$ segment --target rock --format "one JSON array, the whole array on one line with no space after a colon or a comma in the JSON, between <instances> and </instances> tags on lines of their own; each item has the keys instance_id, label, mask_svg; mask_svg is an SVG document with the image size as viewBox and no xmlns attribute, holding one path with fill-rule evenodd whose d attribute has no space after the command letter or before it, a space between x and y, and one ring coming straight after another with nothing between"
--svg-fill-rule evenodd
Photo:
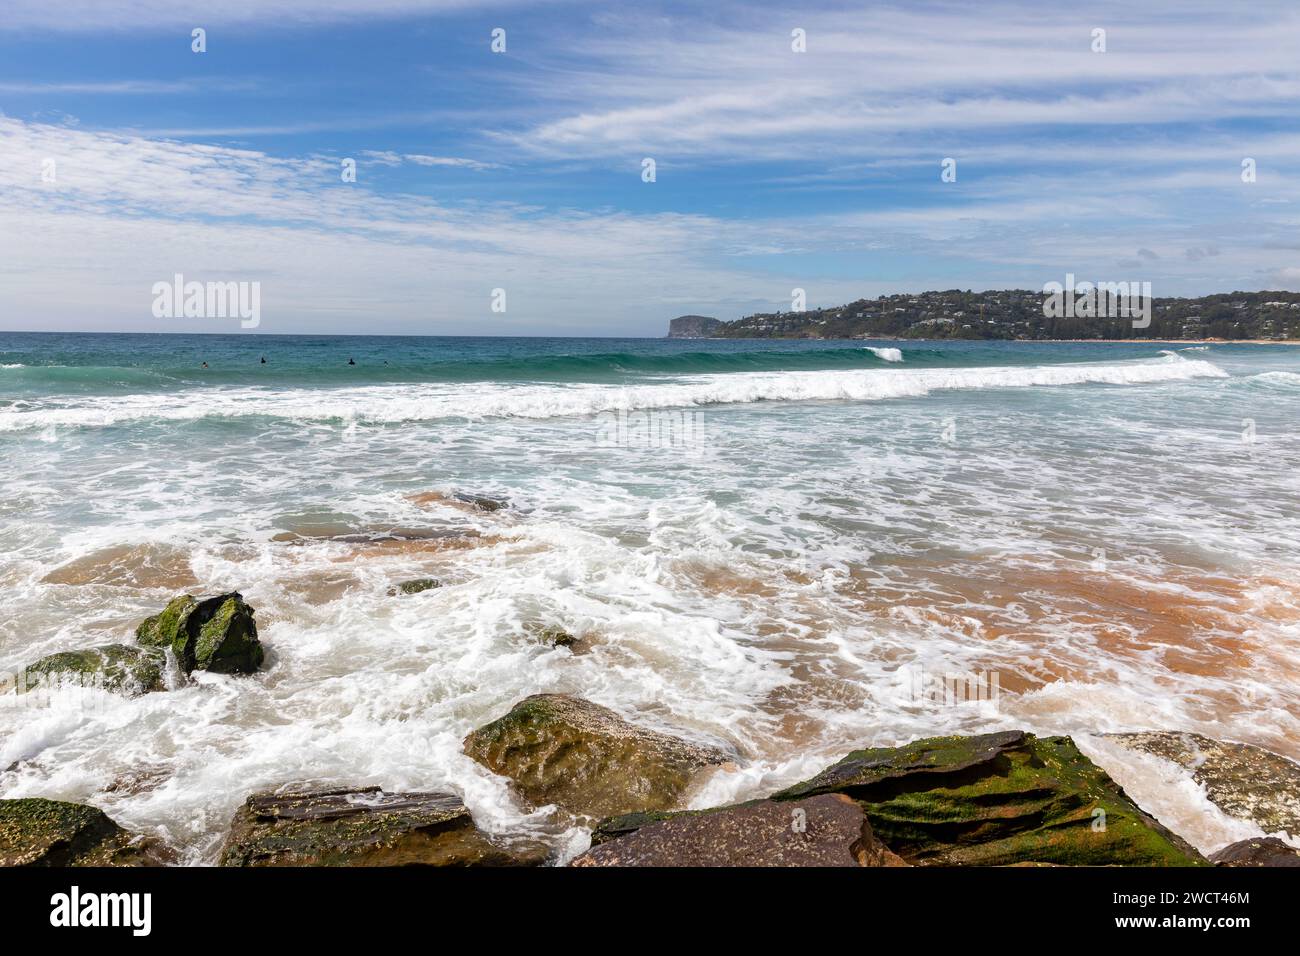
<instances>
[{"instance_id":1,"label":"rock","mask_svg":"<svg viewBox=\"0 0 1300 956\"><path fill-rule=\"evenodd\" d=\"M388 596L396 596L400 594L409 595L440 587L442 582L433 578L420 578L400 583L388 589Z\"/></svg>"},{"instance_id":2,"label":"rock","mask_svg":"<svg viewBox=\"0 0 1300 956\"><path fill-rule=\"evenodd\" d=\"M675 807L700 770L732 759L729 754L631 724L611 710L567 695L534 695L516 704L508 714L471 733L464 741L465 752L492 771L510 778L519 793L535 805L555 804L573 812L601 818L637 810L660 810Z\"/></svg>"},{"instance_id":3,"label":"rock","mask_svg":"<svg viewBox=\"0 0 1300 956\"><path fill-rule=\"evenodd\" d=\"M79 804L38 798L0 800L0 866L49 866L53 867L112 866L143 866L164 865L171 861L171 855L156 841L133 836L96 808Z\"/></svg>"},{"instance_id":4,"label":"rock","mask_svg":"<svg viewBox=\"0 0 1300 956\"><path fill-rule=\"evenodd\" d=\"M670 320L668 338L705 338L713 336L722 325L721 321L715 318L697 315L684 315Z\"/></svg>"},{"instance_id":5,"label":"rock","mask_svg":"<svg viewBox=\"0 0 1300 956\"><path fill-rule=\"evenodd\" d=\"M537 638L539 642L555 647L572 647L578 639L566 630L559 626L543 624L539 622L526 622L523 627L527 632Z\"/></svg>"},{"instance_id":6,"label":"rock","mask_svg":"<svg viewBox=\"0 0 1300 956\"><path fill-rule=\"evenodd\" d=\"M252 795L235 815L221 858L222 866L488 866L537 865L545 860L546 849L536 843L514 850L493 842L474 825L470 813L457 796L443 793L385 793L376 787L356 789L311 789Z\"/></svg>"},{"instance_id":7,"label":"rock","mask_svg":"<svg viewBox=\"0 0 1300 956\"><path fill-rule=\"evenodd\" d=\"M455 500L472 505L479 510L487 512L495 512L509 507L509 500L468 493L457 492L453 494Z\"/></svg>"},{"instance_id":8,"label":"rock","mask_svg":"<svg viewBox=\"0 0 1300 956\"><path fill-rule=\"evenodd\" d=\"M1210 861L1219 866L1236 867L1300 867L1300 851L1274 836L1243 840L1229 845L1209 856Z\"/></svg>"},{"instance_id":9,"label":"rock","mask_svg":"<svg viewBox=\"0 0 1300 956\"><path fill-rule=\"evenodd\" d=\"M901 866L907 865L875 838L863 810L850 798L835 793L797 801L782 802L763 800L710 810L674 813L631 830L617 838L600 843L571 862L570 866L743 867L764 866L814 867Z\"/></svg>"},{"instance_id":10,"label":"rock","mask_svg":"<svg viewBox=\"0 0 1300 956\"><path fill-rule=\"evenodd\" d=\"M164 652L156 648L143 648L120 644L110 644L88 649L56 653L29 665L24 672L23 689L30 691L42 687L50 687L62 682L71 682L83 687L94 687L136 695L166 689L164 678L166 659Z\"/></svg>"},{"instance_id":11,"label":"rock","mask_svg":"<svg viewBox=\"0 0 1300 956\"><path fill-rule=\"evenodd\" d=\"M258 638L254 611L237 592L198 600L189 594L177 597L159 614L145 620L137 629L136 636L141 645L153 647L170 647L186 674L196 669L222 673L253 673L259 668L264 658L264 650Z\"/></svg>"},{"instance_id":12,"label":"rock","mask_svg":"<svg viewBox=\"0 0 1300 956\"><path fill-rule=\"evenodd\" d=\"M1300 834L1300 765L1282 756L1252 745L1223 742L1197 734L1162 731L1110 734L1105 737L1130 748L1169 760L1190 771L1194 781L1205 787L1208 799L1230 816L1255 823L1264 831Z\"/></svg>"},{"instance_id":13,"label":"rock","mask_svg":"<svg viewBox=\"0 0 1300 956\"><path fill-rule=\"evenodd\" d=\"M776 800L796 800L823 793L844 793L861 803L878 839L912 864L1001 865L1031 862L1073 865L1204 865L1205 861L1194 849L1142 812L1102 770L1082 755L1068 737L1037 738L1020 730L969 737L938 737L916 741L903 747L857 750L812 779L774 795Z\"/></svg>"}]
</instances>

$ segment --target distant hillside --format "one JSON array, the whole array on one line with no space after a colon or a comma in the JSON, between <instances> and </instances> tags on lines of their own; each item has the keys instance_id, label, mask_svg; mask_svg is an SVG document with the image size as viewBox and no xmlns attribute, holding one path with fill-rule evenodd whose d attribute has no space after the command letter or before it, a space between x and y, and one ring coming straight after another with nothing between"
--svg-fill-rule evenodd
<instances>
[{"instance_id":1,"label":"distant hillside","mask_svg":"<svg viewBox=\"0 0 1300 956\"><path fill-rule=\"evenodd\" d=\"M815 338L1104 339L1172 339L1195 338L1248 339L1300 339L1300 292L1236 292L1193 298L1154 298L1150 327L1135 330L1129 318L1044 317L1044 293L1022 290L975 292L952 290L863 299L838 307L800 312L760 313L720 324L710 335L731 338Z\"/></svg>"},{"instance_id":2,"label":"distant hillside","mask_svg":"<svg viewBox=\"0 0 1300 956\"><path fill-rule=\"evenodd\" d=\"M718 334L718 330L724 323L715 318L697 315L686 315L672 319L670 323L668 338L699 338L712 337Z\"/></svg>"}]
</instances>

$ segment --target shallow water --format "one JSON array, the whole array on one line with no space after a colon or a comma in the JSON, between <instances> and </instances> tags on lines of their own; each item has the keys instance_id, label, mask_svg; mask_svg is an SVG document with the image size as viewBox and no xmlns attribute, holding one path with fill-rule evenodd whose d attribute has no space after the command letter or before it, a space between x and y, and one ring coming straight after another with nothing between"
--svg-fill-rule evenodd
<instances>
[{"instance_id":1,"label":"shallow water","mask_svg":"<svg viewBox=\"0 0 1300 956\"><path fill-rule=\"evenodd\" d=\"M573 692L638 721L735 749L740 758L693 797L697 806L761 794L816 771L852 747L900 743L923 735L1011 728L1076 735L1096 755L1114 748L1086 735L1116 730L1188 729L1300 756L1300 352L1281 346L1176 347L1151 344L452 339L0 334L0 339L0 595L0 670L12 671L49 652L119 640L180 590L240 590L255 607L269 660L256 678L202 675L189 687L129 700L80 689L0 703L0 796L42 795L95 803L124 824L164 836L192 862L212 862L233 809L252 792L302 780L460 793L488 830L539 833L572 852L586 837L566 819L519 806L502 782L459 753L463 736L531 692ZM1148 795L1205 850L1236 839L1241 825L1210 816L1195 787L1163 785L1145 761L1112 755L1121 784ZM937 675L996 675L995 701L946 702L915 691ZM456 490L503 496L512 507L489 514L453 499ZM561 625L579 638L572 650L540 645L536 625ZM442 588L391 598L396 581L437 576Z\"/></svg>"}]
</instances>

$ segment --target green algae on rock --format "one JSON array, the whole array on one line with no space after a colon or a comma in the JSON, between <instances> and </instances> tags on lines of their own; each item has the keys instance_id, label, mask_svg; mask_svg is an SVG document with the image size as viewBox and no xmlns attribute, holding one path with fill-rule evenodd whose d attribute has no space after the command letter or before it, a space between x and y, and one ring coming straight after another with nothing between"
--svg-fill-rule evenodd
<instances>
[{"instance_id":1,"label":"green algae on rock","mask_svg":"<svg viewBox=\"0 0 1300 956\"><path fill-rule=\"evenodd\" d=\"M356 789L308 789L254 795L237 811L220 861L225 866L494 866L537 865L545 861L546 848L532 842L513 847L493 842L475 826L469 812L457 796L441 793L385 793L376 787Z\"/></svg>"},{"instance_id":2,"label":"green algae on rock","mask_svg":"<svg viewBox=\"0 0 1300 956\"><path fill-rule=\"evenodd\" d=\"M1207 798L1227 814L1254 823L1267 833L1286 832L1300 835L1300 765L1278 754L1252 745L1219 741L1199 734L1167 731L1106 734L1105 738L1127 747L1171 761L1189 771L1194 781L1205 787Z\"/></svg>"},{"instance_id":3,"label":"green algae on rock","mask_svg":"<svg viewBox=\"0 0 1300 956\"><path fill-rule=\"evenodd\" d=\"M264 650L259 640L253 610L236 591L203 600L185 594L172 600L162 612L147 619L137 628L136 636L140 644L150 647L170 647L186 674L196 669L222 673L253 673L259 668L264 658Z\"/></svg>"},{"instance_id":4,"label":"green algae on rock","mask_svg":"<svg viewBox=\"0 0 1300 956\"><path fill-rule=\"evenodd\" d=\"M100 867L163 865L170 861L170 854L157 842L130 834L97 808L74 803L37 798L0 800L0 866Z\"/></svg>"},{"instance_id":5,"label":"green algae on rock","mask_svg":"<svg viewBox=\"0 0 1300 956\"><path fill-rule=\"evenodd\" d=\"M603 817L634 811L664 810L677 806L700 770L732 760L732 756L718 749L698 745L630 723L608 708L564 694L533 695L516 704L507 714L466 736L464 752L494 772L510 778L516 790L534 805L554 804L575 813Z\"/></svg>"},{"instance_id":6,"label":"green algae on rock","mask_svg":"<svg viewBox=\"0 0 1300 956\"><path fill-rule=\"evenodd\" d=\"M790 867L906 866L904 862L877 840L860 805L842 794L825 794L798 801L759 800L707 810L660 814L625 815L604 831L607 837L616 828L620 835L604 839L571 862L570 866L740 867L766 866Z\"/></svg>"},{"instance_id":7,"label":"green algae on rock","mask_svg":"<svg viewBox=\"0 0 1300 956\"><path fill-rule=\"evenodd\" d=\"M1030 862L1081 865L1196 866L1206 862L1194 849L1140 810L1104 771L1087 759L1068 737L1039 738L1019 730L969 737L953 736L921 739L903 747L857 750L813 778L774 795L777 800L796 800L823 793L844 793L861 803L878 838L910 863L948 865L1005 865Z\"/></svg>"},{"instance_id":8,"label":"green algae on rock","mask_svg":"<svg viewBox=\"0 0 1300 956\"><path fill-rule=\"evenodd\" d=\"M21 690L53 687L62 683L73 682L84 687L96 687L110 691L122 692L132 696L166 689L164 678L166 658L162 649L144 648L121 644L109 644L83 650L60 652L38 660L24 669Z\"/></svg>"}]
</instances>

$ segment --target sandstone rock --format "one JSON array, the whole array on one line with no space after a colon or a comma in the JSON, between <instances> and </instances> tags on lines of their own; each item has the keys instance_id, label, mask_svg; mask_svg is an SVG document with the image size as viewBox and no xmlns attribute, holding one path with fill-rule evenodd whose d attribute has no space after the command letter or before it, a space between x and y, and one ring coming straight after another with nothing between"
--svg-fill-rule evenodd
<instances>
[{"instance_id":1,"label":"sandstone rock","mask_svg":"<svg viewBox=\"0 0 1300 956\"><path fill-rule=\"evenodd\" d=\"M170 602L162 612L143 621L135 633L139 643L148 647L170 647L186 673L197 669L221 673L253 673L260 667L265 653L259 640L253 610L237 592L204 599L183 595Z\"/></svg>"},{"instance_id":2,"label":"sandstone rock","mask_svg":"<svg viewBox=\"0 0 1300 956\"><path fill-rule=\"evenodd\" d=\"M732 757L721 750L698 745L630 723L611 710L567 695L534 695L516 704L508 714L471 733L464 741L465 752L492 771L510 778L519 793L535 805L555 804L576 813L602 817L638 810L661 810L677 806L698 772L706 767L726 762Z\"/></svg>"},{"instance_id":3,"label":"sandstone rock","mask_svg":"<svg viewBox=\"0 0 1300 956\"><path fill-rule=\"evenodd\" d=\"M1167 759L1190 771L1193 779L1205 787L1208 799L1229 815L1252 822L1265 831L1300 834L1300 765L1282 756L1252 745L1219 741L1198 734L1162 731L1110 734L1106 737L1127 747Z\"/></svg>"},{"instance_id":4,"label":"sandstone rock","mask_svg":"<svg viewBox=\"0 0 1300 956\"><path fill-rule=\"evenodd\" d=\"M758 801L715 809L674 813L629 830L630 821L612 825L626 831L618 838L602 842L572 861L571 866L744 867L762 866L803 867L894 866L907 865L875 838L864 813L856 803L843 795L829 794L798 801Z\"/></svg>"},{"instance_id":5,"label":"sandstone rock","mask_svg":"<svg viewBox=\"0 0 1300 956\"><path fill-rule=\"evenodd\" d=\"M164 674L166 663L165 655L160 649L135 647L122 644L109 644L89 649L56 653L31 664L25 669L22 689L29 690L51 687L59 683L71 682L84 687L94 687L136 695L165 689Z\"/></svg>"},{"instance_id":6,"label":"sandstone rock","mask_svg":"<svg viewBox=\"0 0 1300 956\"><path fill-rule=\"evenodd\" d=\"M133 836L96 808L79 804L38 798L0 800L0 866L102 867L163 865L171 860L171 854L156 841Z\"/></svg>"},{"instance_id":7,"label":"sandstone rock","mask_svg":"<svg viewBox=\"0 0 1300 956\"><path fill-rule=\"evenodd\" d=\"M1212 854L1209 859L1218 866L1239 867L1300 867L1300 851L1279 839L1274 837L1248 839L1234 843Z\"/></svg>"},{"instance_id":8,"label":"sandstone rock","mask_svg":"<svg viewBox=\"0 0 1300 956\"><path fill-rule=\"evenodd\" d=\"M1029 862L1075 865L1205 865L1194 849L1142 812L1106 774L1082 755L1068 737L1037 738L1020 730L972 737L927 738L902 747L855 751L814 778L774 795L776 800L796 800L823 793L844 793L861 803L878 839L912 864L1006 865Z\"/></svg>"},{"instance_id":9,"label":"sandstone rock","mask_svg":"<svg viewBox=\"0 0 1300 956\"><path fill-rule=\"evenodd\" d=\"M469 812L457 796L443 793L385 793L375 787L356 789L312 789L252 795L235 815L220 863L225 866L499 866L540 864L546 857L546 848L533 844L513 849L492 841L475 826Z\"/></svg>"}]
</instances>

